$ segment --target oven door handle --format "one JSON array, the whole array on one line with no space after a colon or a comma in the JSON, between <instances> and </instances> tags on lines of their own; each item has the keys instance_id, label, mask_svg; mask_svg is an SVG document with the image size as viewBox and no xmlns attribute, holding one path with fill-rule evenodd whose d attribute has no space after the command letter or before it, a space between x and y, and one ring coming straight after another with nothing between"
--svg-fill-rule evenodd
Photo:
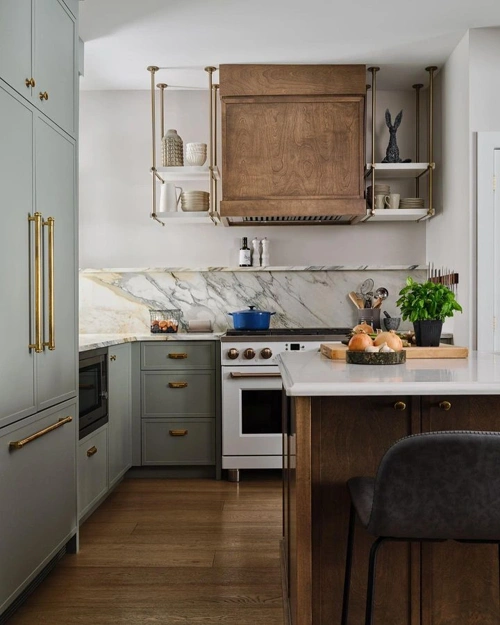
<instances>
[{"instance_id":1,"label":"oven door handle","mask_svg":"<svg viewBox=\"0 0 500 625\"><path fill-rule=\"evenodd\" d=\"M278 372L272 373L274 372L261 372L263 373L255 372L247 372L249 373L241 372L231 372L230 375L231 378L281 378L281 374Z\"/></svg>"}]
</instances>

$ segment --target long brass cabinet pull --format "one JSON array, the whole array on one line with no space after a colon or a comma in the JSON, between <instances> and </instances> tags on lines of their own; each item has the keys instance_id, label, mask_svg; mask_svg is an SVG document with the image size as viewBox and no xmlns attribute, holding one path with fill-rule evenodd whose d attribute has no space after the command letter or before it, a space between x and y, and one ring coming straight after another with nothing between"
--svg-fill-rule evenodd
<instances>
[{"instance_id":1,"label":"long brass cabinet pull","mask_svg":"<svg viewBox=\"0 0 500 625\"><path fill-rule=\"evenodd\" d=\"M35 301L35 342L29 344L29 349L34 349L37 354L43 351L42 332L42 260L41 256L42 252L42 217L41 213L37 212L32 216L27 217L29 222L34 222L35 226L35 257L34 261Z\"/></svg>"},{"instance_id":2,"label":"long brass cabinet pull","mask_svg":"<svg viewBox=\"0 0 500 625\"><path fill-rule=\"evenodd\" d=\"M188 430L169 430L170 437L171 436L185 436L188 434Z\"/></svg>"},{"instance_id":3,"label":"long brass cabinet pull","mask_svg":"<svg viewBox=\"0 0 500 625\"><path fill-rule=\"evenodd\" d=\"M406 402L398 401L394 404L394 409L400 411L404 411L406 408L406 404L404 403Z\"/></svg>"},{"instance_id":4,"label":"long brass cabinet pull","mask_svg":"<svg viewBox=\"0 0 500 625\"><path fill-rule=\"evenodd\" d=\"M44 226L48 226L48 316L49 338L48 342L44 342L43 345L48 347L49 350L55 350L55 312L54 277L54 233L55 219L49 216L47 220L42 222Z\"/></svg>"},{"instance_id":5,"label":"long brass cabinet pull","mask_svg":"<svg viewBox=\"0 0 500 625\"><path fill-rule=\"evenodd\" d=\"M452 406L450 402L448 401L441 401L439 404L439 408L444 411L448 411L450 410Z\"/></svg>"},{"instance_id":6,"label":"long brass cabinet pull","mask_svg":"<svg viewBox=\"0 0 500 625\"><path fill-rule=\"evenodd\" d=\"M20 449L35 440L64 425L72 421L74 419L70 416L59 419L58 422L51 425L25 438L18 441L10 442L9 446L9 450Z\"/></svg>"},{"instance_id":7,"label":"long brass cabinet pull","mask_svg":"<svg viewBox=\"0 0 500 625\"><path fill-rule=\"evenodd\" d=\"M168 358L173 359L186 359L188 358L188 354L186 353L169 353L168 356Z\"/></svg>"},{"instance_id":8,"label":"long brass cabinet pull","mask_svg":"<svg viewBox=\"0 0 500 625\"><path fill-rule=\"evenodd\" d=\"M96 446L93 446L87 450L87 456L90 457L97 453L97 451L98 451Z\"/></svg>"},{"instance_id":9,"label":"long brass cabinet pull","mask_svg":"<svg viewBox=\"0 0 500 625\"><path fill-rule=\"evenodd\" d=\"M170 382L169 381L168 386L173 389L178 389L185 388L189 385L188 384L187 382Z\"/></svg>"}]
</instances>

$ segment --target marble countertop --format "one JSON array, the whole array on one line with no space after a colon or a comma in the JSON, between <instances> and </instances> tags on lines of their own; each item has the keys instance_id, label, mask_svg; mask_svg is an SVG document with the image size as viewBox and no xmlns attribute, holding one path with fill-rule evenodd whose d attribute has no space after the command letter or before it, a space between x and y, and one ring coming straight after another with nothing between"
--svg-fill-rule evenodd
<instances>
[{"instance_id":1,"label":"marble countertop","mask_svg":"<svg viewBox=\"0 0 500 625\"><path fill-rule=\"evenodd\" d=\"M196 340L201 341L214 340L218 340L223 333L174 333L170 334L152 335L154 334L79 334L79 352L130 342L143 341L173 341Z\"/></svg>"},{"instance_id":2,"label":"marble countertop","mask_svg":"<svg viewBox=\"0 0 500 625\"><path fill-rule=\"evenodd\" d=\"M439 395L500 394L500 352L470 352L468 359L412 359L401 365L357 365L331 360L316 352L289 353L278 355L277 360L281 372L284 387L288 396L327 396L428 395Z\"/></svg>"}]
</instances>

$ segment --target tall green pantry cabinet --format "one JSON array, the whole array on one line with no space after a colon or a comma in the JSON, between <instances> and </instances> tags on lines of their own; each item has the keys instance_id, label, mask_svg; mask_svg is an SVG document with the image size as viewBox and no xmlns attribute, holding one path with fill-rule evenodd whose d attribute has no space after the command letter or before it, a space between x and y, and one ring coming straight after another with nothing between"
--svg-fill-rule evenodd
<instances>
[{"instance_id":1,"label":"tall green pantry cabinet","mask_svg":"<svg viewBox=\"0 0 500 625\"><path fill-rule=\"evenodd\" d=\"M0 615L7 614L47 567L53 565L68 544L74 548L77 525L76 503L77 393L77 214L76 210L77 174L78 73L77 68L77 2L73 0L0 0L0 200L2 223L0 230L0 317L3 336L0 354L0 499Z\"/></svg>"}]
</instances>

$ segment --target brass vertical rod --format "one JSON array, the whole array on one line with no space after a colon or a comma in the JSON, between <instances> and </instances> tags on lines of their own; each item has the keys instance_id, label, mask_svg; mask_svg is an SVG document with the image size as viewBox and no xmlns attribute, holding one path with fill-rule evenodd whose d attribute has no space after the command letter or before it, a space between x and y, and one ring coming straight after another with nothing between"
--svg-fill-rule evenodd
<instances>
[{"instance_id":1,"label":"brass vertical rod","mask_svg":"<svg viewBox=\"0 0 500 625\"><path fill-rule=\"evenodd\" d=\"M160 122L161 126L160 135L160 139L163 139L165 132L165 112L164 91L169 86L165 83L159 83L156 85L160 90L161 97L160 100Z\"/></svg>"},{"instance_id":2,"label":"brass vertical rod","mask_svg":"<svg viewBox=\"0 0 500 625\"><path fill-rule=\"evenodd\" d=\"M159 223L161 223L164 227L164 223L159 220L156 215L156 105L155 101L156 97L155 90L155 74L160 68L156 66L148 66L147 69L151 74L151 104L152 126L152 166L151 170L153 174L152 177L152 210L151 217Z\"/></svg>"},{"instance_id":3,"label":"brass vertical rod","mask_svg":"<svg viewBox=\"0 0 500 625\"><path fill-rule=\"evenodd\" d=\"M47 220L42 222L42 225L48 227L48 315L49 337L48 342L43 342L43 345L48 347L48 349L52 351L56 349L55 342L55 294L54 285L55 287L54 276L55 267L54 258L54 233L55 219L50 216Z\"/></svg>"},{"instance_id":4,"label":"brass vertical rod","mask_svg":"<svg viewBox=\"0 0 500 625\"><path fill-rule=\"evenodd\" d=\"M37 354L43 351L42 332L42 260L41 256L42 252L42 213L36 212L33 216L28 217L28 221L33 221L35 225L35 343L29 345L29 349L34 349Z\"/></svg>"},{"instance_id":5,"label":"brass vertical rod","mask_svg":"<svg viewBox=\"0 0 500 625\"><path fill-rule=\"evenodd\" d=\"M214 171L213 175L215 175L215 171L217 168L218 163L217 162L217 121L218 107L217 105L219 84L213 84L214 96L214 157ZM214 179L213 187L214 189L214 212L218 213L217 212L217 180Z\"/></svg>"},{"instance_id":6,"label":"brass vertical rod","mask_svg":"<svg viewBox=\"0 0 500 625\"><path fill-rule=\"evenodd\" d=\"M411 86L415 91L416 100L415 133L416 148L415 153L416 162L419 163L420 161L420 90L424 85L419 83ZM418 176L415 181L416 197L419 197L420 181Z\"/></svg>"},{"instance_id":7,"label":"brass vertical rod","mask_svg":"<svg viewBox=\"0 0 500 625\"><path fill-rule=\"evenodd\" d=\"M375 66L367 69L372 75L372 101L371 105L372 113L372 143L371 148L372 188L372 203L371 205L372 213L375 209L375 184L376 180L375 163L375 144L376 122L376 88L377 90L376 81L377 83L376 74L381 68Z\"/></svg>"},{"instance_id":8,"label":"brass vertical rod","mask_svg":"<svg viewBox=\"0 0 500 625\"><path fill-rule=\"evenodd\" d=\"M204 68L208 75L209 110L209 145L208 149L209 161L209 172L210 180L209 187L210 197L211 213L214 213L214 195L213 191L214 187L213 175L214 157L214 131L213 108L213 73L217 69L212 66L208 66Z\"/></svg>"},{"instance_id":9,"label":"brass vertical rod","mask_svg":"<svg viewBox=\"0 0 500 625\"><path fill-rule=\"evenodd\" d=\"M433 211L433 185L434 165L433 142L433 128L434 124L433 113L434 85L434 73L437 69L437 66L430 66L425 69L429 74L429 110L428 131L429 131L428 144L429 180L429 204L428 209L431 214Z\"/></svg>"}]
</instances>

